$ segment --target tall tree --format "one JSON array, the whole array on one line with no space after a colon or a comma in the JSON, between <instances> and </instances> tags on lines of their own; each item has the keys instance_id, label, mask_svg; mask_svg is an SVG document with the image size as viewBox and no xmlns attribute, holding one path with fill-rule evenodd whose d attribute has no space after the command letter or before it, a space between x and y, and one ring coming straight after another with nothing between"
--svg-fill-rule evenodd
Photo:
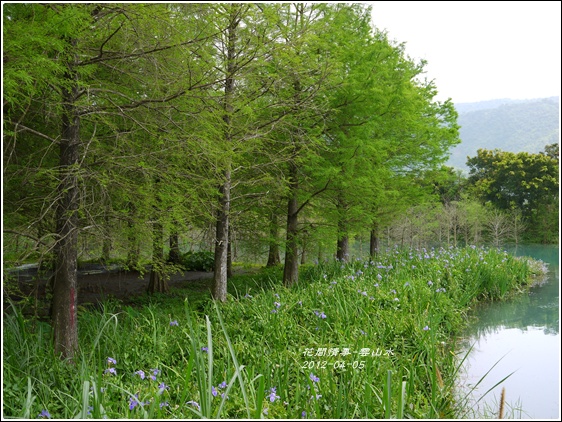
<instances>
[{"instance_id":1,"label":"tall tree","mask_svg":"<svg viewBox=\"0 0 562 422\"><path fill-rule=\"evenodd\" d=\"M225 301L227 291L229 230L232 225L232 216L239 199L247 195L247 188L255 190L256 180L261 178L261 171L252 171L264 165L263 157L268 155L263 150L262 142L270 130L272 122L280 118L278 114L260 113L261 107L272 107L264 100L273 83L266 69L272 53L273 39L271 32L272 6L234 3L214 5L215 15L214 25L219 35L215 41L216 52L213 65L220 77L219 89L209 101L210 107L206 115L218 129L212 136L208 136L205 146L205 154L212 157L214 176L219 187L215 210L216 221L215 240L215 269L212 293L216 300ZM250 197L259 193L251 192Z\"/></svg>"},{"instance_id":2,"label":"tall tree","mask_svg":"<svg viewBox=\"0 0 562 422\"><path fill-rule=\"evenodd\" d=\"M119 157L130 162L133 156L139 165L128 165L121 174L129 187L135 186L125 174L135 172L143 176L137 180L151 180L153 176L139 157L148 151L148 156L154 152L154 144L142 143L149 138L157 139L162 119L167 114L157 106L171 102L197 86L198 81L189 80L190 84L165 86L159 84L173 79L160 74L161 78L148 81L142 77L155 74L154 69L161 68L156 57L158 53L197 44L197 36L181 41L170 37L170 23L176 15L174 10L166 5L26 4L11 4L4 9L5 104L10 109L4 121L11 139L11 151L26 152L30 147L18 148L16 141L29 145L40 140L44 143L42 154L50 160L33 161L58 186L56 198L48 194L36 200L40 213L26 216L28 225L39 224L54 209L55 227L45 229L53 235L52 247L55 255L53 306L54 347L57 354L71 358L77 347L76 289L77 277L77 241L80 230L90 221L89 229L98 227L100 213L94 211L108 209L106 201L97 201L97 192L107 192L110 181L120 180L106 176L99 170L104 159L111 164L119 159L114 153L126 142L130 142L128 158ZM35 109L48 110L49 119L37 119ZM121 202L131 205L135 190L131 188L127 199ZM13 155L7 167L11 171L16 160ZM52 152L56 146L59 150L58 156Z\"/></svg>"},{"instance_id":3,"label":"tall tree","mask_svg":"<svg viewBox=\"0 0 562 422\"><path fill-rule=\"evenodd\" d=\"M306 173L314 168L314 159L322 145L321 133L324 119L327 112L326 102L321 93L321 89L330 89L327 79L330 72L330 63L329 54L322 44L321 35L327 28L325 17L325 5L300 3L280 5L276 22L278 33L277 41L279 46L272 58L272 66L279 69L274 87L276 99L286 111L284 121L274 129L272 135L286 160L285 170L287 210L284 274L283 278L285 285L292 285L298 281L299 214L315 195L327 188L326 184L307 193L304 185L307 178Z\"/></svg>"}]
</instances>

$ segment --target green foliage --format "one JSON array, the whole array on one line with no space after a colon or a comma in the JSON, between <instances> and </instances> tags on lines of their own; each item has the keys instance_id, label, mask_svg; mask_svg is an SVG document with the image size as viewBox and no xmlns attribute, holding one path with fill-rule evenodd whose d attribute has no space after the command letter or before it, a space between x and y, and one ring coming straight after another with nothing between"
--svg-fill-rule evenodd
<instances>
[{"instance_id":1,"label":"green foliage","mask_svg":"<svg viewBox=\"0 0 562 422\"><path fill-rule=\"evenodd\" d=\"M539 229L546 238L551 238L558 228L552 223L558 220L558 212L556 208L559 198L559 159L551 154L544 153L532 154L524 152L514 153L497 150L492 151L480 149L476 157L469 158L467 163L470 167L470 176L468 180L476 196L484 202L488 201L500 210L518 209L529 225ZM548 149L553 150L554 145Z\"/></svg>"},{"instance_id":2,"label":"green foliage","mask_svg":"<svg viewBox=\"0 0 562 422\"><path fill-rule=\"evenodd\" d=\"M214 267L214 256L213 252L207 251L200 251L196 252L190 251L184 254L181 254L180 259L180 264L184 267L186 271L212 271Z\"/></svg>"}]
</instances>

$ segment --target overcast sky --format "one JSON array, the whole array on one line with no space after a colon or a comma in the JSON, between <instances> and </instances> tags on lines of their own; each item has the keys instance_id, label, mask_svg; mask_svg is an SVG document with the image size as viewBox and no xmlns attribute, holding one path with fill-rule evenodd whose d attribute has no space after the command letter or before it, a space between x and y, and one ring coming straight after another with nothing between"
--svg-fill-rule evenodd
<instances>
[{"instance_id":1,"label":"overcast sky","mask_svg":"<svg viewBox=\"0 0 562 422\"><path fill-rule=\"evenodd\" d=\"M502 98L521 99L540 98L560 95L561 65L561 2L557 1L443 1L375 1L367 4L372 6L373 24L380 29L386 29L391 39L406 43L406 53L413 58L427 60L427 78L435 80L438 91L437 101L451 98L455 103L472 102Z\"/></svg>"}]
</instances>

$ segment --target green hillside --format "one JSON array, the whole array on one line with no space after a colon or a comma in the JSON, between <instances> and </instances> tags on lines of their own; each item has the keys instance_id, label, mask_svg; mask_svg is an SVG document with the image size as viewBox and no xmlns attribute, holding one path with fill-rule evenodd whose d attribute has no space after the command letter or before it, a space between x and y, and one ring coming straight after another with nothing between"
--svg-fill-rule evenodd
<instances>
[{"instance_id":1,"label":"green hillside","mask_svg":"<svg viewBox=\"0 0 562 422\"><path fill-rule=\"evenodd\" d=\"M496 100L477 103L468 103L455 105L460 115L458 121L461 126L460 135L462 143L452 149L448 165L467 171L466 162L468 156L475 156L478 148L493 149L500 149L505 151L538 153L543 150L545 145L559 142L559 97L547 98L523 101L517 100Z\"/></svg>"}]
</instances>

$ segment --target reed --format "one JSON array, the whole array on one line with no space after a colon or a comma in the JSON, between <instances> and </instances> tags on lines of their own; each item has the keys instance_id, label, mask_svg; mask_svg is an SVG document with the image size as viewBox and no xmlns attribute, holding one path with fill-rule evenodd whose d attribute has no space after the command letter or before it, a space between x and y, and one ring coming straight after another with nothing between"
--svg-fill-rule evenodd
<instances>
[{"instance_id":1,"label":"reed","mask_svg":"<svg viewBox=\"0 0 562 422\"><path fill-rule=\"evenodd\" d=\"M505 395L505 387L502 388L502 389L500 401L499 412L498 418L501 419L503 419L504 415Z\"/></svg>"}]
</instances>

